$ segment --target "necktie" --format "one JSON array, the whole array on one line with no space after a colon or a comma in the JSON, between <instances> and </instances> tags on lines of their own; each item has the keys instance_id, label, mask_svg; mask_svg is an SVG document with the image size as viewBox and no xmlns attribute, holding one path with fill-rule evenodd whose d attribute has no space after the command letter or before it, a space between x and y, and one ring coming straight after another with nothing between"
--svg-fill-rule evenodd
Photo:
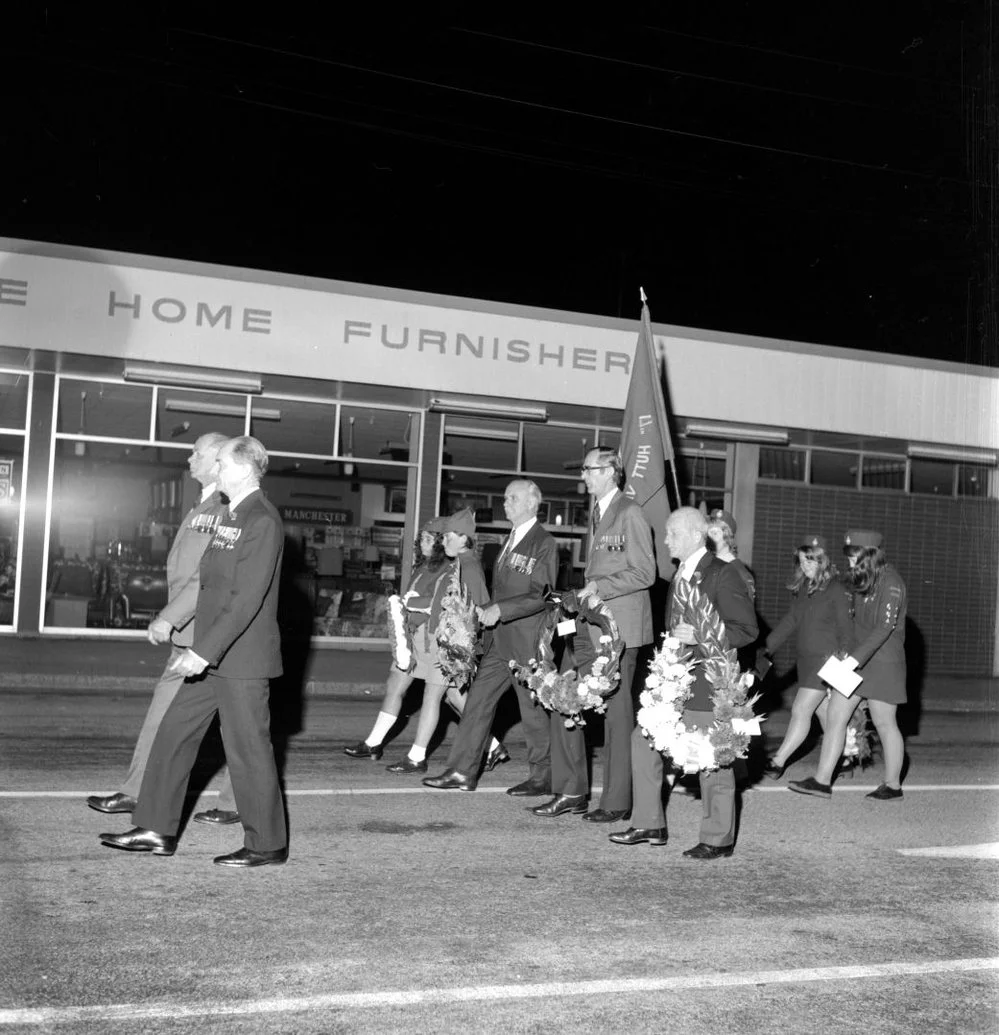
<instances>
[{"instance_id":1,"label":"necktie","mask_svg":"<svg viewBox=\"0 0 999 1035\"><path fill-rule=\"evenodd\" d=\"M511 549L512 549L514 537L514 533L512 529L496 563L496 568L500 568L505 563Z\"/></svg>"},{"instance_id":2,"label":"necktie","mask_svg":"<svg viewBox=\"0 0 999 1035\"><path fill-rule=\"evenodd\" d=\"M594 506L591 519L591 534L595 536L600 520L600 506L598 502Z\"/></svg>"}]
</instances>

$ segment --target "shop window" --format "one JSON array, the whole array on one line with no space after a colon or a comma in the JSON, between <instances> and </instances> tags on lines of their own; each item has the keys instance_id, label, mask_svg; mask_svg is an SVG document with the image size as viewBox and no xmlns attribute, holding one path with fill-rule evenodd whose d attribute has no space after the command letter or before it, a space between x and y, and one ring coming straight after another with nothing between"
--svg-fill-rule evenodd
<instances>
[{"instance_id":1,"label":"shop window","mask_svg":"<svg viewBox=\"0 0 999 1035\"><path fill-rule=\"evenodd\" d=\"M512 475L521 469L519 463L520 425L516 422L496 421L474 418L459 418L447 416L444 425L444 464L450 466L507 471Z\"/></svg>"},{"instance_id":2,"label":"shop window","mask_svg":"<svg viewBox=\"0 0 999 1035\"><path fill-rule=\"evenodd\" d=\"M24 470L24 437L3 434L0 438L0 626L9 627L13 625L18 569L17 564L20 527L20 515Z\"/></svg>"},{"instance_id":3,"label":"shop window","mask_svg":"<svg viewBox=\"0 0 999 1035\"><path fill-rule=\"evenodd\" d=\"M155 437L159 441L173 441L189 445L206 433L215 432L231 437L245 435L248 397L242 394L193 391L181 389L161 387L158 392ZM111 433L124 436L124 430ZM141 437L147 437L148 432L143 431Z\"/></svg>"},{"instance_id":4,"label":"shop window","mask_svg":"<svg viewBox=\"0 0 999 1035\"><path fill-rule=\"evenodd\" d=\"M862 459L862 488L868 488L887 489L901 491L905 491L906 467L906 459L895 456L881 456L865 454Z\"/></svg>"},{"instance_id":5,"label":"shop window","mask_svg":"<svg viewBox=\"0 0 999 1035\"><path fill-rule=\"evenodd\" d=\"M982 465L970 464L959 464L958 468L957 491L959 496L984 498L988 496L989 468Z\"/></svg>"},{"instance_id":6,"label":"shop window","mask_svg":"<svg viewBox=\"0 0 999 1035\"><path fill-rule=\"evenodd\" d=\"M6 372L0 371L0 427L13 429L17 428L21 429L25 428L27 409L28 389L30 382L30 376L17 372Z\"/></svg>"},{"instance_id":7,"label":"shop window","mask_svg":"<svg viewBox=\"0 0 999 1035\"><path fill-rule=\"evenodd\" d=\"M704 501L724 499L726 479L726 461L724 457L712 456L706 453L684 453L678 458L680 467L680 476L683 486L686 491L685 504L698 507ZM723 502L716 505L722 507Z\"/></svg>"},{"instance_id":8,"label":"shop window","mask_svg":"<svg viewBox=\"0 0 999 1035\"><path fill-rule=\"evenodd\" d=\"M811 453L811 484L823 486L835 486L855 488L857 484L858 453L836 452L813 449Z\"/></svg>"},{"instance_id":9,"label":"shop window","mask_svg":"<svg viewBox=\"0 0 999 1035\"><path fill-rule=\"evenodd\" d=\"M568 472L577 475L584 455L594 446L594 436L592 430L541 425L524 424L523 470L536 474L564 474Z\"/></svg>"},{"instance_id":10,"label":"shop window","mask_svg":"<svg viewBox=\"0 0 999 1035\"><path fill-rule=\"evenodd\" d=\"M340 409L338 451L340 455L383 460L405 461L417 459L415 453L418 443L418 425L408 411L366 408L343 405Z\"/></svg>"},{"instance_id":11,"label":"shop window","mask_svg":"<svg viewBox=\"0 0 999 1035\"><path fill-rule=\"evenodd\" d=\"M953 463L944 461L917 459L910 459L910 492L917 494L923 494L943 496L952 496L954 491L955 467Z\"/></svg>"},{"instance_id":12,"label":"shop window","mask_svg":"<svg viewBox=\"0 0 999 1035\"><path fill-rule=\"evenodd\" d=\"M292 452L332 457L334 452L336 405L331 403L282 398L252 397L250 401L251 411L250 434L262 442L269 452Z\"/></svg>"},{"instance_id":13,"label":"shop window","mask_svg":"<svg viewBox=\"0 0 999 1035\"><path fill-rule=\"evenodd\" d=\"M803 450L765 447L761 447L758 472L760 478L774 480L801 482L805 480L806 459L808 454Z\"/></svg>"},{"instance_id":14,"label":"shop window","mask_svg":"<svg viewBox=\"0 0 999 1035\"><path fill-rule=\"evenodd\" d=\"M153 390L146 386L60 378L56 431L65 434L82 434L104 437L149 439L150 415Z\"/></svg>"}]
</instances>

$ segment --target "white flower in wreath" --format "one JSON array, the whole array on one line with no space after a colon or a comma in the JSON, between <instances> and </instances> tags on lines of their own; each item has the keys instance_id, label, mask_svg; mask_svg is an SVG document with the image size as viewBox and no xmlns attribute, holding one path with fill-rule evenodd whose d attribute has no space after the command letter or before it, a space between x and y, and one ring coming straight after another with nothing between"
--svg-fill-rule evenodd
<instances>
[{"instance_id":1,"label":"white flower in wreath","mask_svg":"<svg viewBox=\"0 0 999 1035\"><path fill-rule=\"evenodd\" d=\"M664 650L676 652L681 648L681 641L673 636L664 635L662 642L663 648Z\"/></svg>"}]
</instances>

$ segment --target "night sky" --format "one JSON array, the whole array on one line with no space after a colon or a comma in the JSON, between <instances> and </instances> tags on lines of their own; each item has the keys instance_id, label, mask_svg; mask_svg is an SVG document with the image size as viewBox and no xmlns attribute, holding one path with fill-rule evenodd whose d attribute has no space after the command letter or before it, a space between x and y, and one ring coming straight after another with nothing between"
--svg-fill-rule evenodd
<instances>
[{"instance_id":1,"label":"night sky","mask_svg":"<svg viewBox=\"0 0 999 1035\"><path fill-rule=\"evenodd\" d=\"M404 19L372 6L373 20L295 18L277 4L264 15L175 14L174 4L130 5L151 12L141 18L59 14L29 1L0 36L6 102L0 123L2 235L250 267L637 319L639 285L645 285L654 321L974 363L996 359L996 99L988 0L912 2L840 6L757 3L653 5L588 21L567 4L564 19L472 18L465 7L438 6L436 19Z\"/></svg>"}]
</instances>

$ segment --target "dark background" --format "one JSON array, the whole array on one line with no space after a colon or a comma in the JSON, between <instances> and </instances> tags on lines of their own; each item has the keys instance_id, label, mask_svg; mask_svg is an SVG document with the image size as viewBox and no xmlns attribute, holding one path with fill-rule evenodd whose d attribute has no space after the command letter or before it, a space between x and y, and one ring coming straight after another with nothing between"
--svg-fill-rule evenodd
<instances>
[{"instance_id":1,"label":"dark background","mask_svg":"<svg viewBox=\"0 0 999 1035\"><path fill-rule=\"evenodd\" d=\"M741 2L605 7L598 19L579 6L498 7L489 19L454 4L400 19L393 6L346 17L329 4L323 17L281 4L252 15L237 6L156 4L66 8L28 2L5 14L0 46L5 98L0 126L0 234L601 314L638 317L638 285L645 285L654 321L982 364L996 360L997 125L994 64L995 4L986 0L914 2L839 6Z\"/></svg>"}]
</instances>

